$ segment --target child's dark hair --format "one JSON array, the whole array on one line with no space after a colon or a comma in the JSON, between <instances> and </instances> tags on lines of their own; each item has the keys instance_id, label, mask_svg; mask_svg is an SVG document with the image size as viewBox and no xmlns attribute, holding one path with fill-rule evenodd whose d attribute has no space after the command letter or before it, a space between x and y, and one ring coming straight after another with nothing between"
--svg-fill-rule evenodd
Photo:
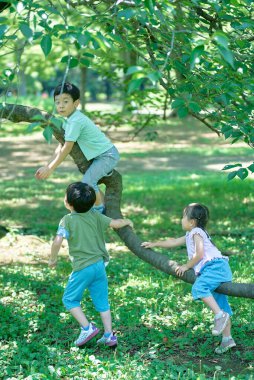
<instances>
[{"instance_id":1,"label":"child's dark hair","mask_svg":"<svg viewBox=\"0 0 254 380\"><path fill-rule=\"evenodd\" d=\"M54 100L57 95L66 94L70 95L72 97L73 101L80 99L80 90L75 85L68 82L63 83L65 84L60 84L55 88L54 93Z\"/></svg>"},{"instance_id":2,"label":"child's dark hair","mask_svg":"<svg viewBox=\"0 0 254 380\"><path fill-rule=\"evenodd\" d=\"M207 207L201 204L195 203L191 203L193 204L189 204L184 210L184 213L187 217L190 221L190 219L194 219L196 222L196 226L204 230L208 222L209 218L209 211Z\"/></svg>"},{"instance_id":3,"label":"child's dark hair","mask_svg":"<svg viewBox=\"0 0 254 380\"><path fill-rule=\"evenodd\" d=\"M76 182L71 184L67 187L66 194L66 196L68 204L73 207L76 212L80 213L84 213L90 210L94 204L96 199L96 196L95 191L92 187L87 184L80 182Z\"/></svg>"}]
</instances>

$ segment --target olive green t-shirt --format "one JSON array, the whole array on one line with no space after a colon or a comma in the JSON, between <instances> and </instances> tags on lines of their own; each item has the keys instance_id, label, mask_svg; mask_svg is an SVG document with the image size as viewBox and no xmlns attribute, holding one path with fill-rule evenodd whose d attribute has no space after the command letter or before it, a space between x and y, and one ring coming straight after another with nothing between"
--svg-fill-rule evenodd
<instances>
[{"instance_id":1,"label":"olive green t-shirt","mask_svg":"<svg viewBox=\"0 0 254 380\"><path fill-rule=\"evenodd\" d=\"M104 235L106 230L109 226L112 219L92 209L85 213L79 213L73 212L64 216L60 222L57 234L67 239L69 248L69 255L72 263L73 271L78 271L103 259L105 261L109 261L109 255L105 246L105 239Z\"/></svg>"}]
</instances>

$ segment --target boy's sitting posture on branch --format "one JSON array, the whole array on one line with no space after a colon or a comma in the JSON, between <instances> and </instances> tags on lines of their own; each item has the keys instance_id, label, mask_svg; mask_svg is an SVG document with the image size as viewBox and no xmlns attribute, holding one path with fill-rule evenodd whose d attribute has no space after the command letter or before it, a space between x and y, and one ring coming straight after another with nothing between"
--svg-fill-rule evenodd
<instances>
[{"instance_id":1,"label":"boy's sitting posture on branch","mask_svg":"<svg viewBox=\"0 0 254 380\"><path fill-rule=\"evenodd\" d=\"M232 311L225 294L214 292L222 283L232 281L232 274L229 266L227 257L223 257L221 253L213 243L205 228L209 218L209 211L207 207L196 203L188 205L183 211L182 228L186 231L186 235L178 238L171 238L163 241L151 242L143 242L141 245L146 248L160 247L169 248L186 245L189 261L176 269L176 273L181 276L189 269L193 268L197 277L192 288L192 295L195 300L201 299L211 310L214 314L214 325L212 333L215 336L222 334L222 341L220 346L215 349L216 353L221 354L227 351L236 345L231 335L231 323L230 318Z\"/></svg>"},{"instance_id":2,"label":"boy's sitting posture on branch","mask_svg":"<svg viewBox=\"0 0 254 380\"><path fill-rule=\"evenodd\" d=\"M66 119L63 124L65 142L63 146L60 144L55 152L55 157L45 166L38 169L35 175L37 179L47 179L52 173L64 160L71 151L76 141L88 161L93 160L83 177L82 182L86 183L93 187L96 193L96 200L94 208L100 212L104 212L103 200L97 184L101 178L110 174L117 164L119 160L119 154L116 148L110 140L105 135L90 119L77 109L80 101L80 91L76 86L70 83L64 83L64 85L57 86L54 92L54 99L56 107L58 113Z\"/></svg>"},{"instance_id":3,"label":"boy's sitting posture on branch","mask_svg":"<svg viewBox=\"0 0 254 380\"><path fill-rule=\"evenodd\" d=\"M68 239L69 253L72 263L73 271L70 276L63 297L63 302L66 307L81 326L81 332L78 338L74 343L78 346L82 346L99 333L99 329L89 322L82 310L80 305L85 289L89 290L94 305L96 309L100 313L104 328L104 335L96 342L109 346L117 346L117 337L113 334L112 329L111 314L108 299L108 283L105 268L105 263L109 261L109 256L105 246L104 233L107 227L117 229L127 226L133 227L132 221L125 219L112 219L93 210L92 208L96 197L94 189L90 186L81 182L77 182L68 186L65 199L65 207L72 212L66 215L60 222L57 234L52 244L49 266L54 267L57 261L57 256L64 238Z\"/></svg>"}]
</instances>

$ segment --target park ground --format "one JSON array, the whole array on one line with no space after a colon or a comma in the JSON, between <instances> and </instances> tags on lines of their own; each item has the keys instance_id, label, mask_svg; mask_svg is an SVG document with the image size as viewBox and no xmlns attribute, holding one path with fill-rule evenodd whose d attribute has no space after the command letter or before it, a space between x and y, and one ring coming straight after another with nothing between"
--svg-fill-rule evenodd
<instances>
[{"instance_id":1,"label":"park ground","mask_svg":"<svg viewBox=\"0 0 254 380\"><path fill-rule=\"evenodd\" d=\"M59 220L65 212L63 205L64 189L69 182L78 180L80 176L71 159L67 159L48 182L40 183L33 178L35 170L45 163L55 147L54 143L48 145L40 132L31 134L23 133L25 126L19 125L20 132L5 134L0 132L0 167L2 179L1 188L2 193L0 254L1 278L5 286L0 295L3 320L1 353L2 379L40 379L44 378L81 379L218 379L252 379L254 361L253 300L232 298L232 304L236 310L233 331L238 343L237 348L221 357L213 354L214 348L219 341L209 335L210 314L205 309L191 301L190 286L157 271L135 257L112 232L108 235L108 245L112 258L109 270L113 314L121 346L113 353L96 351L92 347L77 352L72 343L78 331L77 327L61 305L61 293L70 270L66 244L60 255L60 264L54 272L46 267L51 240ZM227 173L220 171L225 164L239 162L246 164L253 162L252 151L240 143L232 146L207 128L188 119L183 122L173 118L169 125L163 124L158 128L158 138L154 141L147 141L146 130L132 141L132 129L109 129L108 133L119 149L121 158L118 168L123 177L124 186L122 208L124 215L133 219L136 232L145 240L162 238L180 232L179 221L181 210L190 201L199 200L209 205L216 219L211 228L223 248L231 253L231 260L236 279L240 282L253 282L253 217L253 180L226 182ZM173 259L184 262L185 252L181 250L173 254ZM11 316L17 324L23 324L19 331L8 323ZM98 318L91 307L88 311L99 324ZM63 338L60 330L70 327ZM38 365L39 357L43 353L45 359ZM35 343L39 333L41 342Z\"/></svg>"}]
</instances>

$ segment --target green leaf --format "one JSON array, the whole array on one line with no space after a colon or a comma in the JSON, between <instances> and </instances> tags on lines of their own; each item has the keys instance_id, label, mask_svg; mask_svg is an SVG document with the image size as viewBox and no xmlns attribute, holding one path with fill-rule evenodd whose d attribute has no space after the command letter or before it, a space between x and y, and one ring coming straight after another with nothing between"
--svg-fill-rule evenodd
<instances>
[{"instance_id":1,"label":"green leaf","mask_svg":"<svg viewBox=\"0 0 254 380\"><path fill-rule=\"evenodd\" d=\"M5 76L10 80L8 81L12 81L14 79L15 75L15 71L14 71L11 69L5 69L3 72L4 76Z\"/></svg>"},{"instance_id":2,"label":"green leaf","mask_svg":"<svg viewBox=\"0 0 254 380\"><path fill-rule=\"evenodd\" d=\"M37 114L38 115L34 115L31 119L37 121L46 121L45 117L43 115Z\"/></svg>"},{"instance_id":3,"label":"green leaf","mask_svg":"<svg viewBox=\"0 0 254 380\"><path fill-rule=\"evenodd\" d=\"M80 62L83 66L88 67L90 66L90 61L88 59L84 58L80 58Z\"/></svg>"},{"instance_id":4,"label":"green leaf","mask_svg":"<svg viewBox=\"0 0 254 380\"><path fill-rule=\"evenodd\" d=\"M41 41L40 45L45 56L45 57L50 53L52 46L52 41L50 36L48 35L44 35Z\"/></svg>"},{"instance_id":5,"label":"green leaf","mask_svg":"<svg viewBox=\"0 0 254 380\"><path fill-rule=\"evenodd\" d=\"M190 57L190 70L192 70L195 66L196 62L197 64L199 60L199 57L203 54L204 50L204 45L200 45L196 47L192 50Z\"/></svg>"},{"instance_id":6,"label":"green leaf","mask_svg":"<svg viewBox=\"0 0 254 380\"><path fill-rule=\"evenodd\" d=\"M242 180L244 180L248 175L248 170L246 168L242 168L237 171L237 176Z\"/></svg>"},{"instance_id":7,"label":"green leaf","mask_svg":"<svg viewBox=\"0 0 254 380\"><path fill-rule=\"evenodd\" d=\"M125 18L127 20L131 18L135 15L135 11L133 9L129 8L127 8L127 9L119 11L117 15L117 18Z\"/></svg>"},{"instance_id":8,"label":"green leaf","mask_svg":"<svg viewBox=\"0 0 254 380\"><path fill-rule=\"evenodd\" d=\"M82 55L86 57L93 58L94 58L94 55L93 54L88 52L84 52Z\"/></svg>"},{"instance_id":9,"label":"green leaf","mask_svg":"<svg viewBox=\"0 0 254 380\"><path fill-rule=\"evenodd\" d=\"M238 171L234 171L230 173L229 173L227 178L229 182L231 180L236 176L237 172Z\"/></svg>"},{"instance_id":10,"label":"green leaf","mask_svg":"<svg viewBox=\"0 0 254 380\"><path fill-rule=\"evenodd\" d=\"M213 38L219 46L223 47L224 49L228 50L228 45L229 41L227 35L221 31L218 31L214 33Z\"/></svg>"},{"instance_id":11,"label":"green leaf","mask_svg":"<svg viewBox=\"0 0 254 380\"><path fill-rule=\"evenodd\" d=\"M81 46L83 47L88 45L88 44L91 39L91 37L89 33L87 31L84 35L80 33L78 34L76 38L77 38L77 40L80 45Z\"/></svg>"},{"instance_id":12,"label":"green leaf","mask_svg":"<svg viewBox=\"0 0 254 380\"><path fill-rule=\"evenodd\" d=\"M56 117L52 117L51 116L50 121L53 125L59 129L62 127L63 121L62 119Z\"/></svg>"},{"instance_id":13,"label":"green leaf","mask_svg":"<svg viewBox=\"0 0 254 380\"><path fill-rule=\"evenodd\" d=\"M242 164L230 164L225 166L224 166L222 170L227 170L237 167L242 167Z\"/></svg>"},{"instance_id":14,"label":"green leaf","mask_svg":"<svg viewBox=\"0 0 254 380\"><path fill-rule=\"evenodd\" d=\"M218 45L218 49L220 53L226 62L230 64L230 65L233 69L235 68L234 65L234 58L232 52L228 49L223 48L225 47L219 46Z\"/></svg>"},{"instance_id":15,"label":"green leaf","mask_svg":"<svg viewBox=\"0 0 254 380\"><path fill-rule=\"evenodd\" d=\"M192 112L197 113L201 111L201 108L198 103L194 102L190 102L189 104L189 108Z\"/></svg>"},{"instance_id":16,"label":"green leaf","mask_svg":"<svg viewBox=\"0 0 254 380\"><path fill-rule=\"evenodd\" d=\"M19 28L20 26L20 30L24 36L28 39L31 39L33 36L33 32L29 26L28 24L23 22L24 23L20 23Z\"/></svg>"},{"instance_id":17,"label":"green leaf","mask_svg":"<svg viewBox=\"0 0 254 380\"><path fill-rule=\"evenodd\" d=\"M174 100L171 105L172 108L178 108L184 105L185 104L185 100L181 98L178 98Z\"/></svg>"},{"instance_id":18,"label":"green leaf","mask_svg":"<svg viewBox=\"0 0 254 380\"><path fill-rule=\"evenodd\" d=\"M78 66L79 62L79 60L71 56L67 56L69 55L62 57L61 62L64 63L68 63L69 61L69 67L72 68Z\"/></svg>"},{"instance_id":19,"label":"green leaf","mask_svg":"<svg viewBox=\"0 0 254 380\"><path fill-rule=\"evenodd\" d=\"M153 0L145 0L145 7L149 9L150 13L153 14L154 12L154 7Z\"/></svg>"},{"instance_id":20,"label":"green leaf","mask_svg":"<svg viewBox=\"0 0 254 380\"><path fill-rule=\"evenodd\" d=\"M143 82L145 78L143 77L141 78L135 79L131 81L128 87L128 94L129 94L136 90L140 88L141 83Z\"/></svg>"},{"instance_id":21,"label":"green leaf","mask_svg":"<svg viewBox=\"0 0 254 380\"><path fill-rule=\"evenodd\" d=\"M177 110L178 117L179 116L181 118L185 118L188 114L188 108L185 106L181 107Z\"/></svg>"},{"instance_id":22,"label":"green leaf","mask_svg":"<svg viewBox=\"0 0 254 380\"><path fill-rule=\"evenodd\" d=\"M129 67L126 73L126 75L130 75L134 73L139 72L143 70L143 67L139 66L133 66Z\"/></svg>"},{"instance_id":23,"label":"green leaf","mask_svg":"<svg viewBox=\"0 0 254 380\"><path fill-rule=\"evenodd\" d=\"M43 134L43 135L47 142L50 143L52 140L53 131L51 127L49 126L48 126L44 129Z\"/></svg>"},{"instance_id":24,"label":"green leaf","mask_svg":"<svg viewBox=\"0 0 254 380\"><path fill-rule=\"evenodd\" d=\"M31 132L32 132L35 127L40 126L41 126L41 123L39 122L34 122L30 124L29 124L26 130L26 132L30 133Z\"/></svg>"},{"instance_id":25,"label":"green leaf","mask_svg":"<svg viewBox=\"0 0 254 380\"><path fill-rule=\"evenodd\" d=\"M254 163L253 163L247 167L253 174L254 172Z\"/></svg>"},{"instance_id":26,"label":"green leaf","mask_svg":"<svg viewBox=\"0 0 254 380\"><path fill-rule=\"evenodd\" d=\"M152 83L154 85L158 82L161 77L161 73L159 71L155 71L153 72L148 74L147 77Z\"/></svg>"},{"instance_id":27,"label":"green leaf","mask_svg":"<svg viewBox=\"0 0 254 380\"><path fill-rule=\"evenodd\" d=\"M0 25L0 39L3 37L8 27L6 26L8 25Z\"/></svg>"}]
</instances>

